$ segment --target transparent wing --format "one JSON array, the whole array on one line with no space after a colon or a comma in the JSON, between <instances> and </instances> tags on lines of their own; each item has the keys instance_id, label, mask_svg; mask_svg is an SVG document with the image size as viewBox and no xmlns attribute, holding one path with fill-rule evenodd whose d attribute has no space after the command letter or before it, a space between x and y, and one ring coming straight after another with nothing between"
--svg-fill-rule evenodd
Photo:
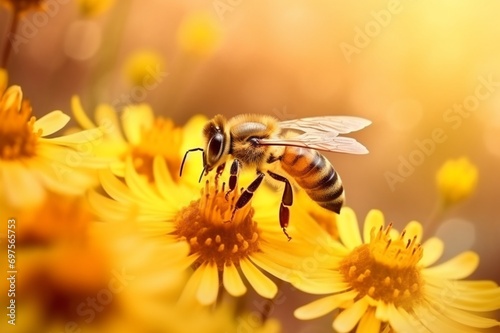
<instances>
[{"instance_id":1,"label":"transparent wing","mask_svg":"<svg viewBox=\"0 0 500 333\"><path fill-rule=\"evenodd\" d=\"M321 116L319 117L311 117L292 120L283 121L279 123L281 128L310 133L319 133L317 132L328 133L334 136L360 130L361 129L371 124L371 121L363 118L351 116Z\"/></svg>"},{"instance_id":2,"label":"transparent wing","mask_svg":"<svg viewBox=\"0 0 500 333\"><path fill-rule=\"evenodd\" d=\"M256 141L260 145L295 146L319 150L353 154L367 154L368 150L363 145L352 138L346 137L340 137L336 134L328 133L311 133L307 132L291 138L259 139Z\"/></svg>"}]
</instances>

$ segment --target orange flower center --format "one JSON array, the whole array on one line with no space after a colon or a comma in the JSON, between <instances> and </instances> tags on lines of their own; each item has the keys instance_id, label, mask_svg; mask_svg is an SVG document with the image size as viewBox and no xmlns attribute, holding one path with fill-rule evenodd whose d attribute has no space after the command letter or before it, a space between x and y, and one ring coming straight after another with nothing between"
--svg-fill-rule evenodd
<instances>
[{"instance_id":1,"label":"orange flower center","mask_svg":"<svg viewBox=\"0 0 500 333\"><path fill-rule=\"evenodd\" d=\"M6 160L12 160L35 155L37 139L42 134L40 129L36 134L33 129L36 118L31 115L32 109L29 101L25 100L21 102L19 107L19 99L23 97L15 94L16 92L8 91L0 98L0 158Z\"/></svg>"},{"instance_id":2,"label":"orange flower center","mask_svg":"<svg viewBox=\"0 0 500 333\"><path fill-rule=\"evenodd\" d=\"M376 232L372 230L370 243L359 246L343 259L340 265L339 270L352 288L359 292L359 299L367 295L376 300L382 301L386 304L390 303L408 310L417 302L423 300L423 280L420 274L420 269L416 266L422 256L423 248L415 242L416 238L404 240L405 231L397 240L391 240L388 235L392 225L389 225L385 230L381 229Z\"/></svg>"},{"instance_id":3,"label":"orange flower center","mask_svg":"<svg viewBox=\"0 0 500 333\"><path fill-rule=\"evenodd\" d=\"M242 208L236 211L232 219L233 210L240 193L238 188L226 195L225 182L220 188L216 178L214 186L207 180L205 187L201 192L201 197L180 211L175 219L176 227L175 233L179 238L187 240L191 247L191 252L200 255L197 264L206 263L215 263L221 272L224 266L232 264L238 266L240 259L248 257L251 253L259 251L259 243L260 233L256 222L252 220L254 212L250 202Z\"/></svg>"},{"instance_id":4,"label":"orange flower center","mask_svg":"<svg viewBox=\"0 0 500 333\"><path fill-rule=\"evenodd\" d=\"M132 149L132 153L134 166L139 173L147 176L150 182L154 181L153 168L153 161L156 155L164 156L171 175L176 177L179 173L180 162L179 151L182 141L182 128L176 127L171 120L162 118L156 118L153 127L143 131L141 143Z\"/></svg>"}]
</instances>

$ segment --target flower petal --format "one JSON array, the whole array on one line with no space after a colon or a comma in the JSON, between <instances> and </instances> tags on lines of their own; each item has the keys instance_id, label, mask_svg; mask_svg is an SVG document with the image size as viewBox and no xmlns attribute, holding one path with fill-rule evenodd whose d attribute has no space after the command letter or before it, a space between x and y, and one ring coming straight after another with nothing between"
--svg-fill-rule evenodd
<instances>
[{"instance_id":1,"label":"flower petal","mask_svg":"<svg viewBox=\"0 0 500 333\"><path fill-rule=\"evenodd\" d=\"M107 137L111 140L121 141L125 141L121 133L120 124L116 112L112 106L107 104L101 104L97 106L95 113L95 118L98 125L103 131Z\"/></svg>"},{"instance_id":2,"label":"flower petal","mask_svg":"<svg viewBox=\"0 0 500 333\"><path fill-rule=\"evenodd\" d=\"M74 118L79 125L81 127L85 129L90 129L95 128L97 127L89 118L84 110L79 97L80 96L74 95L71 98L71 107L73 114Z\"/></svg>"},{"instance_id":3,"label":"flower petal","mask_svg":"<svg viewBox=\"0 0 500 333\"><path fill-rule=\"evenodd\" d=\"M61 111L57 110L51 112L36 120L33 126L33 131L36 132L41 129L42 131L42 137L53 134L63 128L69 121L70 117Z\"/></svg>"},{"instance_id":4,"label":"flower petal","mask_svg":"<svg viewBox=\"0 0 500 333\"><path fill-rule=\"evenodd\" d=\"M416 235L416 241L417 243L421 243L423 232L423 228L421 224L416 221L412 221L407 224L407 225L404 230L406 231L405 236L406 239L413 239Z\"/></svg>"},{"instance_id":5,"label":"flower petal","mask_svg":"<svg viewBox=\"0 0 500 333\"><path fill-rule=\"evenodd\" d=\"M381 211L373 209L369 211L365 219L365 221L363 229L363 237L364 243L369 243L371 239L371 232L372 228L376 232L382 227L385 225L384 215Z\"/></svg>"},{"instance_id":6,"label":"flower petal","mask_svg":"<svg viewBox=\"0 0 500 333\"><path fill-rule=\"evenodd\" d=\"M184 287L178 302L180 305L193 307L195 304L194 302L197 298L197 292L201 283L203 276L203 271L199 269L199 268L194 270Z\"/></svg>"},{"instance_id":7,"label":"flower petal","mask_svg":"<svg viewBox=\"0 0 500 333\"><path fill-rule=\"evenodd\" d=\"M497 320L476 315L467 311L463 311L452 307L439 307L445 316L463 325L471 327L480 328L489 328L497 326L500 326L500 324Z\"/></svg>"},{"instance_id":8,"label":"flower petal","mask_svg":"<svg viewBox=\"0 0 500 333\"><path fill-rule=\"evenodd\" d=\"M138 145L141 141L143 131L152 127L154 122L154 117L153 113L151 109L148 105L144 104L138 105L132 105L125 107L125 108L122 114L122 120L123 128L125 135L127 139L132 145Z\"/></svg>"},{"instance_id":9,"label":"flower petal","mask_svg":"<svg viewBox=\"0 0 500 333\"><path fill-rule=\"evenodd\" d=\"M41 202L45 196L45 190L33 172L20 163L14 162L2 162L0 165L0 183L2 195L1 196L2 201L5 199L10 206L17 207L26 207L33 206Z\"/></svg>"},{"instance_id":10,"label":"flower petal","mask_svg":"<svg viewBox=\"0 0 500 333\"><path fill-rule=\"evenodd\" d=\"M398 309L391 303L387 305L387 311L389 323L396 332L410 333L416 331L416 327L412 327L411 323L406 316L401 313L405 311L402 309ZM421 325L424 329L425 329L425 326ZM441 332L440 330L435 332ZM442 331L445 332L447 331Z\"/></svg>"},{"instance_id":11,"label":"flower petal","mask_svg":"<svg viewBox=\"0 0 500 333\"><path fill-rule=\"evenodd\" d=\"M4 104L3 105L3 109L8 109L12 107L16 110L19 110L21 106L23 95L21 87L17 85L13 85L13 86L8 87L4 94L3 95L0 101L0 105Z\"/></svg>"},{"instance_id":12,"label":"flower petal","mask_svg":"<svg viewBox=\"0 0 500 333\"><path fill-rule=\"evenodd\" d=\"M461 281L454 281L446 280L446 282L439 286L429 285L426 286L426 298L431 301L437 304L442 304L463 310L470 311L478 311L483 312L490 311L494 311L500 308L500 288L473 291L467 290L461 290L459 286Z\"/></svg>"},{"instance_id":13,"label":"flower petal","mask_svg":"<svg viewBox=\"0 0 500 333\"><path fill-rule=\"evenodd\" d=\"M223 278L223 284L225 289L233 296L237 297L242 295L246 293L247 289L242 280L237 269L234 265L229 265L224 267Z\"/></svg>"},{"instance_id":14,"label":"flower petal","mask_svg":"<svg viewBox=\"0 0 500 333\"><path fill-rule=\"evenodd\" d=\"M357 294L357 293L350 291L349 292L333 295L328 296L324 297L312 302L298 308L294 312L294 316L299 319L303 320L307 320L317 318L322 316L338 308L344 306L348 302L352 301Z\"/></svg>"},{"instance_id":15,"label":"flower petal","mask_svg":"<svg viewBox=\"0 0 500 333\"><path fill-rule=\"evenodd\" d=\"M349 249L353 249L358 246L362 244L362 242L357 219L355 214L353 210L348 207L344 207L341 211L338 221L337 225L339 233L339 236L345 246Z\"/></svg>"},{"instance_id":16,"label":"flower petal","mask_svg":"<svg viewBox=\"0 0 500 333\"><path fill-rule=\"evenodd\" d=\"M353 305L347 308L338 315L333 322L333 327L336 331L341 332L349 332L353 329L363 316L368 308L368 303L364 297L353 304Z\"/></svg>"},{"instance_id":17,"label":"flower petal","mask_svg":"<svg viewBox=\"0 0 500 333\"><path fill-rule=\"evenodd\" d=\"M458 255L444 263L430 268L426 268L422 270L423 275L433 277L439 277L447 279L461 279L466 277L473 273L476 269L479 263L479 256L475 253L471 251L467 251Z\"/></svg>"},{"instance_id":18,"label":"flower petal","mask_svg":"<svg viewBox=\"0 0 500 333\"><path fill-rule=\"evenodd\" d=\"M53 138L49 138L42 140L44 141L57 144L69 146L78 145L78 149L82 155L91 155L93 150L95 146L102 144L102 138L103 134L102 129L98 128L92 128L94 129L85 130L66 135Z\"/></svg>"},{"instance_id":19,"label":"flower petal","mask_svg":"<svg viewBox=\"0 0 500 333\"><path fill-rule=\"evenodd\" d=\"M201 279L196 295L197 300L203 305L208 305L214 303L217 297L219 289L219 285L218 270L216 265L208 263L198 268L198 270L202 270L202 275Z\"/></svg>"},{"instance_id":20,"label":"flower petal","mask_svg":"<svg viewBox=\"0 0 500 333\"><path fill-rule=\"evenodd\" d=\"M364 316L362 317L356 330L356 333L380 333L381 321L375 317L375 309L371 306L366 312Z\"/></svg>"},{"instance_id":21,"label":"flower petal","mask_svg":"<svg viewBox=\"0 0 500 333\"><path fill-rule=\"evenodd\" d=\"M442 256L444 248L444 243L438 238L434 237L427 240L423 245L423 255L419 263L424 267L427 267L433 264Z\"/></svg>"},{"instance_id":22,"label":"flower petal","mask_svg":"<svg viewBox=\"0 0 500 333\"><path fill-rule=\"evenodd\" d=\"M258 269L247 259L241 259L240 262L240 266L242 271L250 284L260 296L270 299L274 298L278 292L276 284L270 279L266 276Z\"/></svg>"}]
</instances>

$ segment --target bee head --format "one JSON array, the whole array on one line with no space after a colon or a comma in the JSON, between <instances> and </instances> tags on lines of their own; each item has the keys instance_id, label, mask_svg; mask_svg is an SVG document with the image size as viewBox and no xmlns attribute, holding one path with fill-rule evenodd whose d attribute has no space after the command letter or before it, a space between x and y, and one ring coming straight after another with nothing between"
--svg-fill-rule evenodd
<instances>
[{"instance_id":1,"label":"bee head","mask_svg":"<svg viewBox=\"0 0 500 333\"><path fill-rule=\"evenodd\" d=\"M230 150L230 139L228 134L225 129L226 119L221 115L217 115L204 126L203 133L206 142L204 152L204 171L207 173L226 161L228 155Z\"/></svg>"}]
</instances>

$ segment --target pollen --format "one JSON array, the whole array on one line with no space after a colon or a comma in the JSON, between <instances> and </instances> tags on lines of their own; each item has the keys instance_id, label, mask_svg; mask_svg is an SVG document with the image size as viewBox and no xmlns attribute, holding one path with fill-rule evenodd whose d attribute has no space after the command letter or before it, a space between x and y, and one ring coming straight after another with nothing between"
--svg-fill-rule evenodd
<instances>
[{"instance_id":1,"label":"pollen","mask_svg":"<svg viewBox=\"0 0 500 333\"><path fill-rule=\"evenodd\" d=\"M22 100L22 94L20 90L16 89L18 87L12 87L1 96L0 105L0 158L6 160L13 160L25 157L31 157L35 155L38 137L42 135L41 129L34 133L35 116L31 116L32 110L30 103L26 100Z\"/></svg>"},{"instance_id":2,"label":"pollen","mask_svg":"<svg viewBox=\"0 0 500 333\"><path fill-rule=\"evenodd\" d=\"M176 229L173 233L181 239L196 240L196 242L190 241L191 253L199 256L196 264L207 263L215 263L220 271L223 271L225 264L239 266L240 260L247 257L252 253L259 251L259 244L260 232L253 218L254 212L250 202L236 212L231 220L232 213L236 202L241 192L237 189L229 193L226 200L227 190L223 182L221 187L217 179L213 181L207 181L198 200L193 201L186 207L180 210L175 219Z\"/></svg>"},{"instance_id":3,"label":"pollen","mask_svg":"<svg viewBox=\"0 0 500 333\"><path fill-rule=\"evenodd\" d=\"M390 240L389 235L391 224L386 229L371 230L371 242L358 247L342 260L339 267L340 272L353 289L359 292L359 299L367 295L375 300L401 307L408 310L423 299L423 280L418 263L422 256L424 250L416 241L416 237L406 239L404 231L397 240Z\"/></svg>"},{"instance_id":4,"label":"pollen","mask_svg":"<svg viewBox=\"0 0 500 333\"><path fill-rule=\"evenodd\" d=\"M182 127L176 127L172 120L157 117L152 127L148 129L143 129L140 143L132 149L132 153L134 166L139 173L146 176L150 182L154 181L153 168L153 162L155 157L159 155L164 157L170 172L173 176L178 175L178 170L180 163L179 153L178 149L181 145L182 141Z\"/></svg>"}]
</instances>

